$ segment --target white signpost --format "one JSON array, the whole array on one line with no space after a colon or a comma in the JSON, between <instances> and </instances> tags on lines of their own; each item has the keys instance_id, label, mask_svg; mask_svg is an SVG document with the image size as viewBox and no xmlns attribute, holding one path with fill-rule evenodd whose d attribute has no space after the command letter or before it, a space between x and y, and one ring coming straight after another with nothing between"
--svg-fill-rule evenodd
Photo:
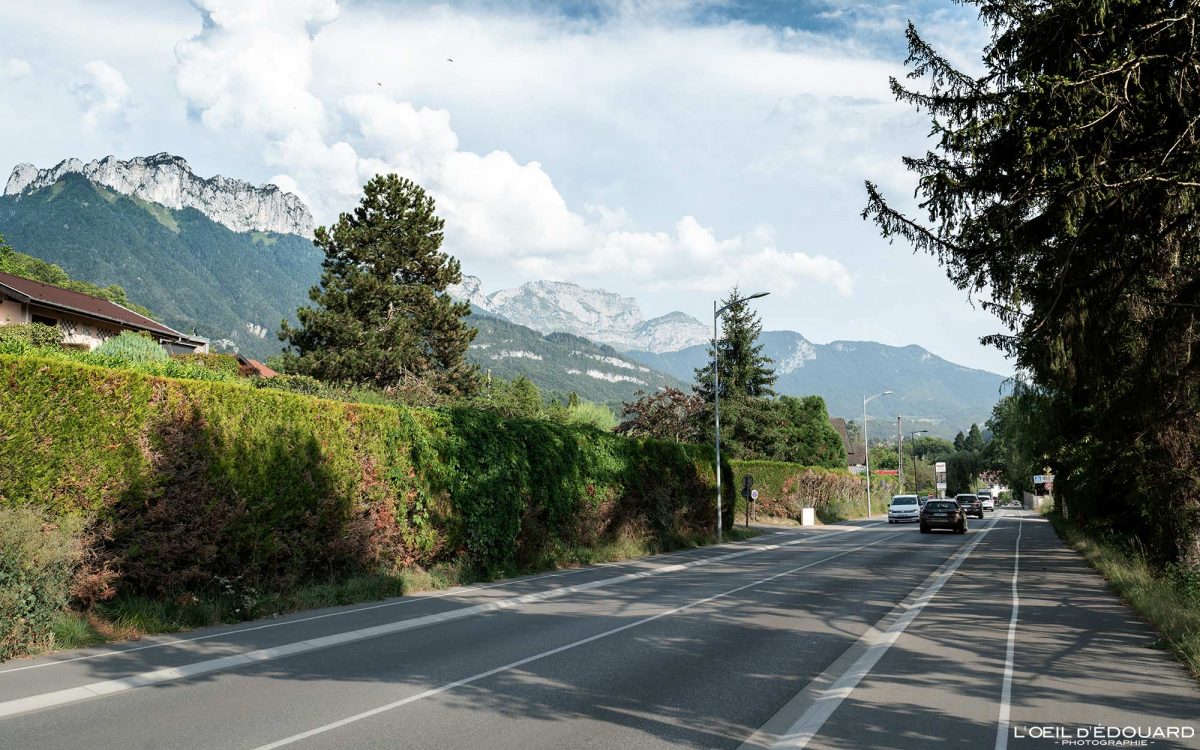
<instances>
[{"instance_id":1,"label":"white signpost","mask_svg":"<svg viewBox=\"0 0 1200 750\"><path fill-rule=\"evenodd\" d=\"M947 466L945 462L935 462L935 473L936 477L935 482L936 489L939 497L945 497L947 486L946 478Z\"/></svg>"}]
</instances>

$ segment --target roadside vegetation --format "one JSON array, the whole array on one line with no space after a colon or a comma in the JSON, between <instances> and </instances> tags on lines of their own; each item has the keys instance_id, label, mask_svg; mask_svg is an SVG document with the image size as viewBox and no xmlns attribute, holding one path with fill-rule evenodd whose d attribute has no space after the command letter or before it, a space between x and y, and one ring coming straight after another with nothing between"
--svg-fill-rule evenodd
<instances>
[{"instance_id":1,"label":"roadside vegetation","mask_svg":"<svg viewBox=\"0 0 1200 750\"><path fill-rule=\"evenodd\" d=\"M1175 562L1162 567L1152 562L1152 558L1130 538L1103 527L1097 529L1079 528L1056 512L1049 512L1047 516L1060 536L1106 578L1111 588L1144 617L1160 634L1161 640L1153 646L1168 649L1196 676L1200 680L1200 572Z\"/></svg>"}]
</instances>

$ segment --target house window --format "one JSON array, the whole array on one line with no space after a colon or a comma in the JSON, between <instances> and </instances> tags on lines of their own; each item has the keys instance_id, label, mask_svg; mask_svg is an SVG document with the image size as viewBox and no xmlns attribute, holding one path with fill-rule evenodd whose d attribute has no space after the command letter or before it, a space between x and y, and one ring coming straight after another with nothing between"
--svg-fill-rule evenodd
<instances>
[{"instance_id":1,"label":"house window","mask_svg":"<svg viewBox=\"0 0 1200 750\"><path fill-rule=\"evenodd\" d=\"M31 317L32 322L50 326L56 326L58 322L56 319L41 315L33 314Z\"/></svg>"}]
</instances>

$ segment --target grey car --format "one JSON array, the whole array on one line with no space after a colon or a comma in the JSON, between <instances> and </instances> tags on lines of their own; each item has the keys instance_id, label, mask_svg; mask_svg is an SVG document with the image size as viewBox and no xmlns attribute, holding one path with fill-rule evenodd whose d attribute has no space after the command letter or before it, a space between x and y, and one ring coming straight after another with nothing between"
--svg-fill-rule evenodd
<instances>
[{"instance_id":1,"label":"grey car","mask_svg":"<svg viewBox=\"0 0 1200 750\"><path fill-rule=\"evenodd\" d=\"M984 512L982 503L979 497L974 494L957 494L955 500L967 515L974 515L980 519L984 519Z\"/></svg>"},{"instance_id":2,"label":"grey car","mask_svg":"<svg viewBox=\"0 0 1200 750\"><path fill-rule=\"evenodd\" d=\"M967 533L967 522L965 510L954 500L931 499L927 501L921 512L920 521L920 533L926 533L935 528L943 528L952 530L958 533Z\"/></svg>"}]
</instances>

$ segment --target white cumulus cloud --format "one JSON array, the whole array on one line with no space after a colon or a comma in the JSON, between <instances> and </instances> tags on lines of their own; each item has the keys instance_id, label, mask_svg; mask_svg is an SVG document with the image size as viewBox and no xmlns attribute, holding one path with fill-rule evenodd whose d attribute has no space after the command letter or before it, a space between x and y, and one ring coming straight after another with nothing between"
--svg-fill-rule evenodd
<instances>
[{"instance_id":1,"label":"white cumulus cloud","mask_svg":"<svg viewBox=\"0 0 1200 750\"><path fill-rule=\"evenodd\" d=\"M475 260L505 261L533 276L571 280L589 277L711 291L724 290L740 279L771 275L779 286L811 281L848 295L852 284L847 270L835 259L779 249L771 231L758 229L722 239L690 215L678 221L672 232L637 229L625 209L588 203L575 210L540 161L518 159L510 151L496 148L484 152L463 148L447 109L425 105L391 89L416 74L396 69L395 60L405 58L405 39L392 38L380 51L380 68L389 84L361 77L320 85L314 80L314 66L327 30L335 27L340 8L330 0L259 0L198 0L206 22L200 34L178 44L176 85L192 111L208 129L259 139L266 162L283 171L271 181L306 197L320 221L327 221L356 203L363 183L376 173L394 171L415 180L433 193L446 223L447 247L470 267ZM348 51L340 47L328 53L336 59ZM359 48L360 59L371 57L368 50Z\"/></svg>"},{"instance_id":2,"label":"white cumulus cloud","mask_svg":"<svg viewBox=\"0 0 1200 750\"><path fill-rule=\"evenodd\" d=\"M72 86L72 93L83 109L83 124L86 129L92 129L104 122L123 119L129 103L130 89L122 73L103 61L95 60L83 65L84 78Z\"/></svg>"}]
</instances>

